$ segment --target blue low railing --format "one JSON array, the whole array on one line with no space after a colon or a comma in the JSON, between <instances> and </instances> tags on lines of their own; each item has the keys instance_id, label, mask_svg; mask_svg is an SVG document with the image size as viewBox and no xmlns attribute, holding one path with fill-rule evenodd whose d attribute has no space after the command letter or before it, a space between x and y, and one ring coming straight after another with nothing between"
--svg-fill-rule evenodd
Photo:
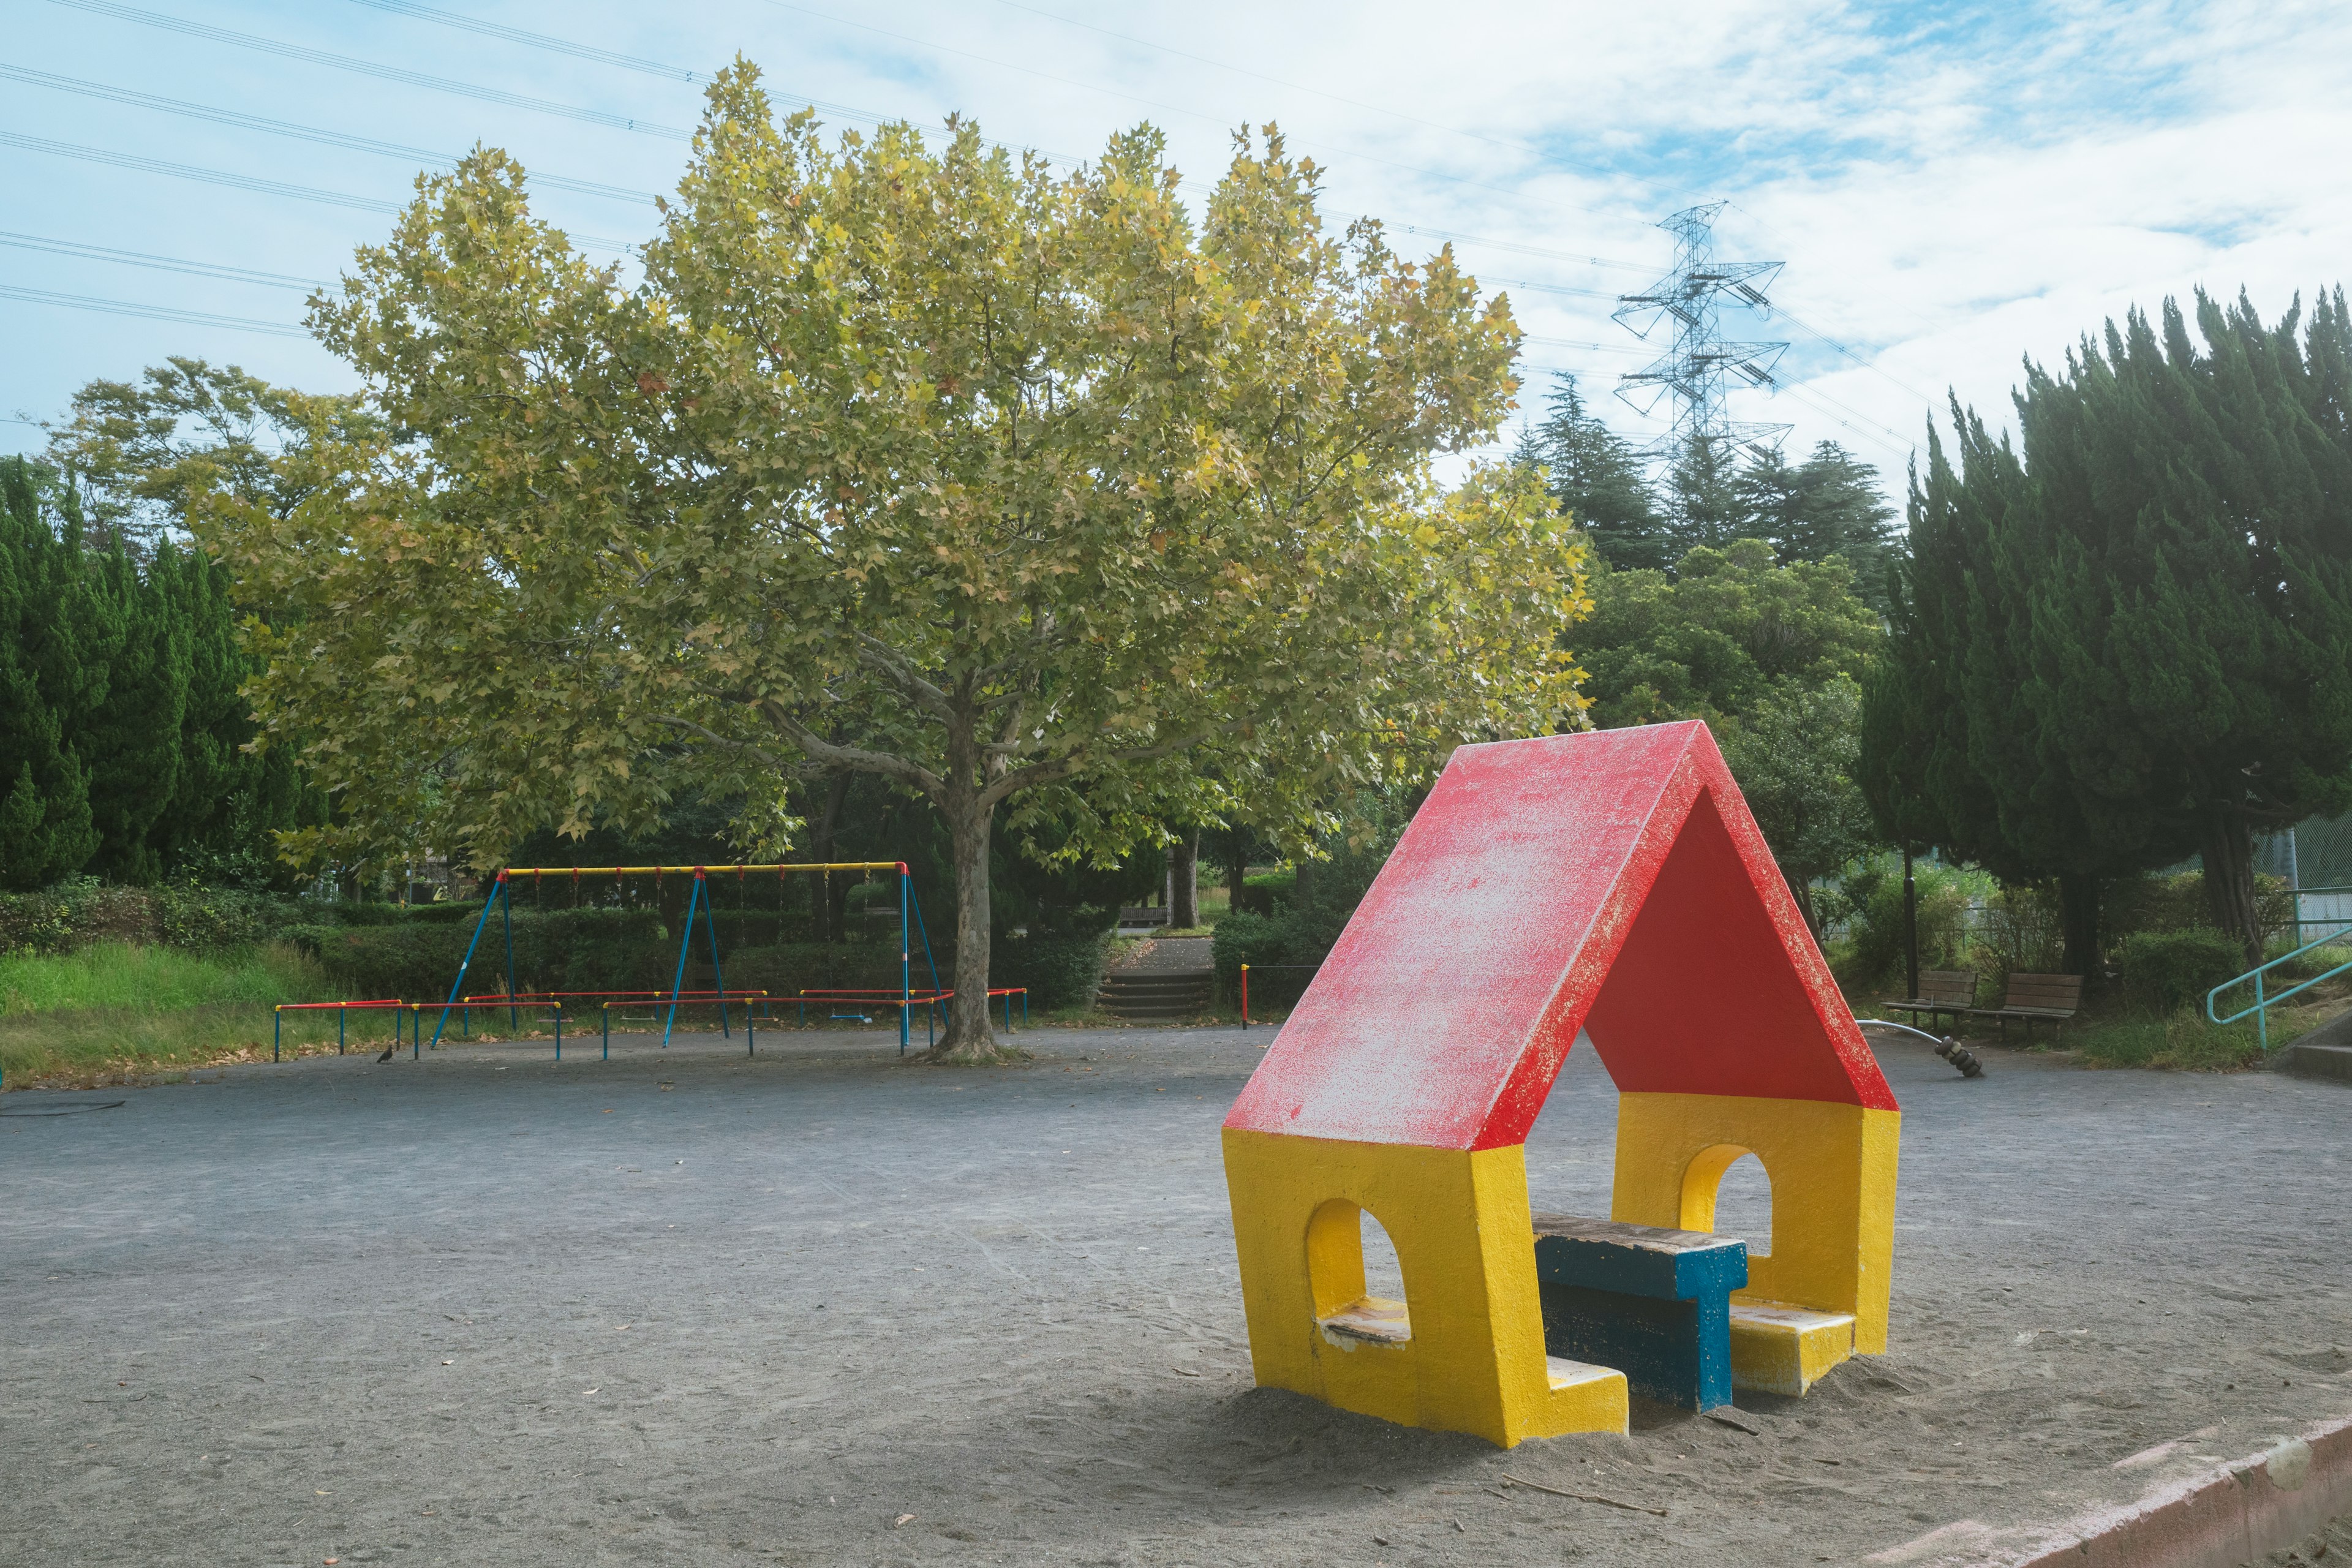
<instances>
[{"instance_id":1,"label":"blue low railing","mask_svg":"<svg viewBox=\"0 0 2352 1568\"><path fill-rule=\"evenodd\" d=\"M2341 931L2316 940L2221 984L2208 992L2206 1009L2209 1016L2216 1025L2228 1026L2252 1016L2256 1019L2261 1047L2266 1055L2270 1047L2267 1036L2267 1009L2352 968L2352 959L2305 979L2282 993L2265 994L2264 976L2271 971L2323 947L2340 944L2346 940ZM2253 1004L2226 1017L2219 1015L2216 1004L2220 994L2251 981L2254 988Z\"/></svg>"}]
</instances>

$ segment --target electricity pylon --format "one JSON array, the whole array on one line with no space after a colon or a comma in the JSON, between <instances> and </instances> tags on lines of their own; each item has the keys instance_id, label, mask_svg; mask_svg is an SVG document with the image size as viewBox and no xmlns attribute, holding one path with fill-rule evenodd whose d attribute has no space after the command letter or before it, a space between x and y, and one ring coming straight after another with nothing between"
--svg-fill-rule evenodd
<instances>
[{"instance_id":1,"label":"electricity pylon","mask_svg":"<svg viewBox=\"0 0 2352 1568\"><path fill-rule=\"evenodd\" d=\"M1668 353L1646 367L1620 377L1618 396L1647 416L1668 395L1675 405L1671 431L1646 448L1653 457L1669 458L1698 442L1724 450L1736 442L1759 453L1775 448L1790 426L1732 420L1727 402L1732 375L1766 391L1778 389L1774 367L1788 343L1727 342L1721 336L1717 310L1725 295L1768 316L1772 306L1764 290L1784 264L1780 262L1724 263L1714 260L1712 224L1725 204L1721 202L1685 208L1658 225L1676 237L1674 269L1645 291L1622 296L1612 319L1645 341L1662 321L1673 323Z\"/></svg>"}]
</instances>

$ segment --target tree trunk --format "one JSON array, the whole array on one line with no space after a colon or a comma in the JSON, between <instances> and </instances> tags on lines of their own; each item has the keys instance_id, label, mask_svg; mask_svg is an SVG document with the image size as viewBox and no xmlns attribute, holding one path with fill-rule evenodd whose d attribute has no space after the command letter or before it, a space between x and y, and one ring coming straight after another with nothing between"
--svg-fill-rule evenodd
<instances>
[{"instance_id":1,"label":"tree trunk","mask_svg":"<svg viewBox=\"0 0 2352 1568\"><path fill-rule=\"evenodd\" d=\"M1226 868L1229 912L1240 912L1246 885L1246 857L1237 857Z\"/></svg>"},{"instance_id":2,"label":"tree trunk","mask_svg":"<svg viewBox=\"0 0 2352 1568\"><path fill-rule=\"evenodd\" d=\"M1171 892L1169 925L1173 929L1191 929L1200 925L1198 869L1200 829L1193 827L1182 830L1176 843L1170 847Z\"/></svg>"},{"instance_id":3,"label":"tree trunk","mask_svg":"<svg viewBox=\"0 0 2352 1568\"><path fill-rule=\"evenodd\" d=\"M2200 846L2203 863L2203 884L2210 918L2216 928L2242 942L2249 970L2263 963L2263 935L2260 926L2252 865L2252 831L2244 816L2221 807L2209 812L2203 822Z\"/></svg>"},{"instance_id":4,"label":"tree trunk","mask_svg":"<svg viewBox=\"0 0 2352 1568\"><path fill-rule=\"evenodd\" d=\"M2099 943L2100 909L2100 888L2097 877L2083 874L2070 874L2058 878L2062 920L2062 965L2064 972L2082 976L2095 989L2101 979Z\"/></svg>"},{"instance_id":5,"label":"tree trunk","mask_svg":"<svg viewBox=\"0 0 2352 1568\"><path fill-rule=\"evenodd\" d=\"M1817 946L1822 942L1822 932L1816 915L1809 879L1790 879L1789 884L1808 931L1813 938Z\"/></svg>"},{"instance_id":6,"label":"tree trunk","mask_svg":"<svg viewBox=\"0 0 2352 1568\"><path fill-rule=\"evenodd\" d=\"M1302 856L1296 863L1293 898L1294 907L1302 910L1313 908L1316 902L1315 873L1317 862Z\"/></svg>"},{"instance_id":7,"label":"tree trunk","mask_svg":"<svg viewBox=\"0 0 2352 1568\"><path fill-rule=\"evenodd\" d=\"M1903 852L1903 882L1906 989L1906 997L1912 1000L1920 999L1919 962L1916 910L1916 896L1913 852L1906 847Z\"/></svg>"},{"instance_id":8,"label":"tree trunk","mask_svg":"<svg viewBox=\"0 0 2352 1568\"><path fill-rule=\"evenodd\" d=\"M930 1054L933 1060L982 1064L1016 1058L1024 1053L1006 1048L994 1037L990 1024L988 990L991 958L991 921L990 858L992 809L979 804L976 791L959 792L943 809L950 833L950 850L955 870L957 913L952 985L946 1030Z\"/></svg>"}]
</instances>

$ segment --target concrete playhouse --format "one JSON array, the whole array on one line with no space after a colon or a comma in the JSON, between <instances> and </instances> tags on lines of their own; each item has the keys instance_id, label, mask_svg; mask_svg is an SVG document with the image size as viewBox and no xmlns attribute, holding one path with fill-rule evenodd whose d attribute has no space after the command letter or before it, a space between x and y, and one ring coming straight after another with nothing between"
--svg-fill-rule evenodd
<instances>
[{"instance_id":1,"label":"concrete playhouse","mask_svg":"<svg viewBox=\"0 0 2352 1568\"><path fill-rule=\"evenodd\" d=\"M1477 745L1458 750L1223 1123L1223 1145L1255 1380L1404 1425L1474 1434L1507 1447L1528 1437L1626 1429L1629 1388L1693 1409L1728 1403L1731 1385L1799 1395L1837 1362L1885 1348L1900 1112L1707 729L1688 722ZM1610 1219L1531 1215L1523 1142L1580 1032L1593 1043L1621 1095ZM1711 1234L1720 1179L1748 1152L1763 1163L1774 1193L1769 1254ZM1385 1227L1402 1265L1404 1301L1367 1296L1361 1214Z\"/></svg>"}]
</instances>

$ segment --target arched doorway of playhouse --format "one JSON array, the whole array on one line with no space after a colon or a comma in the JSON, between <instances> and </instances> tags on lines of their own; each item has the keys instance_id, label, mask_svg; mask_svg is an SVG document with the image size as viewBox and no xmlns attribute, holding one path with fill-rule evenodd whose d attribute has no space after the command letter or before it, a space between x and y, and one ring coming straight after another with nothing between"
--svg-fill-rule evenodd
<instances>
[{"instance_id":1,"label":"arched doorway of playhouse","mask_svg":"<svg viewBox=\"0 0 2352 1568\"><path fill-rule=\"evenodd\" d=\"M1412 1339L1408 1290L1397 1250L1381 1223L1371 1212L1345 1198L1333 1198L1318 1206L1307 1225L1307 1247L1312 1308L1318 1327L1326 1340L1352 1349L1356 1344L1402 1345Z\"/></svg>"},{"instance_id":2,"label":"arched doorway of playhouse","mask_svg":"<svg viewBox=\"0 0 2352 1568\"><path fill-rule=\"evenodd\" d=\"M1718 1144L1702 1151L1692 1162L1684 1177L1681 1221L1682 1229L1734 1237L1745 1241L1750 1258L1770 1257L1773 1217L1773 1193L1769 1172L1757 1153L1736 1144Z\"/></svg>"}]
</instances>

